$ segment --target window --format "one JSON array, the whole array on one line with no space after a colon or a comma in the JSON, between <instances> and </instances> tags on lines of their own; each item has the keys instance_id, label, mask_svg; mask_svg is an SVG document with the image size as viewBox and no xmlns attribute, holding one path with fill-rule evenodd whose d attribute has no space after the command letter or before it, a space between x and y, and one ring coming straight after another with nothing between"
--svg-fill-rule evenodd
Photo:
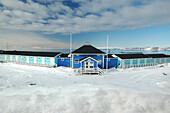
<instances>
[{"instance_id":1,"label":"window","mask_svg":"<svg viewBox=\"0 0 170 113\"><path fill-rule=\"evenodd\" d=\"M93 68L93 66L90 66L90 68Z\"/></svg>"},{"instance_id":2,"label":"window","mask_svg":"<svg viewBox=\"0 0 170 113\"><path fill-rule=\"evenodd\" d=\"M64 61L64 58L61 58L61 61Z\"/></svg>"},{"instance_id":3,"label":"window","mask_svg":"<svg viewBox=\"0 0 170 113\"><path fill-rule=\"evenodd\" d=\"M79 62L79 60L75 60L75 64L78 64Z\"/></svg>"}]
</instances>

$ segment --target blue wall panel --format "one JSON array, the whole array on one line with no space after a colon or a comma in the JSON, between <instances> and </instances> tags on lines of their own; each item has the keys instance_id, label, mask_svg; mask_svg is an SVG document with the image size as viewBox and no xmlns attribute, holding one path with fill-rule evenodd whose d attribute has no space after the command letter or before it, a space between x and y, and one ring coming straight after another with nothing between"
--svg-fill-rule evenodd
<instances>
[{"instance_id":1,"label":"blue wall panel","mask_svg":"<svg viewBox=\"0 0 170 113\"><path fill-rule=\"evenodd\" d=\"M42 57L36 57L36 64L42 64Z\"/></svg>"},{"instance_id":2,"label":"blue wall panel","mask_svg":"<svg viewBox=\"0 0 170 113\"><path fill-rule=\"evenodd\" d=\"M29 57L29 62L30 64L34 64L34 57L30 56Z\"/></svg>"},{"instance_id":3,"label":"blue wall panel","mask_svg":"<svg viewBox=\"0 0 170 113\"><path fill-rule=\"evenodd\" d=\"M12 61L16 62L14 61L16 61L16 56L14 55L12 55Z\"/></svg>"},{"instance_id":4,"label":"blue wall panel","mask_svg":"<svg viewBox=\"0 0 170 113\"><path fill-rule=\"evenodd\" d=\"M26 56L22 56L22 63L27 63L27 57Z\"/></svg>"},{"instance_id":5,"label":"blue wall panel","mask_svg":"<svg viewBox=\"0 0 170 113\"><path fill-rule=\"evenodd\" d=\"M63 66L70 67L70 58L63 58L64 60L63 61L61 60L62 58L58 58L58 66ZM71 61L71 63L72 63L72 62Z\"/></svg>"},{"instance_id":6,"label":"blue wall panel","mask_svg":"<svg viewBox=\"0 0 170 113\"><path fill-rule=\"evenodd\" d=\"M44 60L45 65L51 65L51 58L45 57Z\"/></svg>"},{"instance_id":7,"label":"blue wall panel","mask_svg":"<svg viewBox=\"0 0 170 113\"><path fill-rule=\"evenodd\" d=\"M98 65L99 68L103 68L103 64L104 60L103 62L103 56L91 55L80 55L78 56L74 55L73 60L73 68L78 68L82 65L79 64L81 63L75 64L75 60L81 60L79 59L83 58L87 56L90 56L96 59L96 60L100 60L99 64Z\"/></svg>"},{"instance_id":8,"label":"blue wall panel","mask_svg":"<svg viewBox=\"0 0 170 113\"><path fill-rule=\"evenodd\" d=\"M118 59L111 58L109 62L108 60L108 67L117 67L118 65ZM107 62L107 58L105 58L104 61L104 67L106 67Z\"/></svg>"}]
</instances>

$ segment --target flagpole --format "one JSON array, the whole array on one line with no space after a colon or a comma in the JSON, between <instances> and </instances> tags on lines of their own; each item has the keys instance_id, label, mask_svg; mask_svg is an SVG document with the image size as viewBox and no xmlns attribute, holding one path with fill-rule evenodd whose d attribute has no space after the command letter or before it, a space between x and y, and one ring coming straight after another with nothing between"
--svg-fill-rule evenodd
<instances>
[{"instance_id":1,"label":"flagpole","mask_svg":"<svg viewBox=\"0 0 170 113\"><path fill-rule=\"evenodd\" d=\"M108 70L108 47L109 35L107 35L107 55L106 68L106 73Z\"/></svg>"},{"instance_id":2,"label":"flagpole","mask_svg":"<svg viewBox=\"0 0 170 113\"><path fill-rule=\"evenodd\" d=\"M72 32L70 35L70 55L71 55L72 50ZM70 67L72 66L71 63L72 65L71 58L73 61L72 56L71 56L70 56L70 63Z\"/></svg>"}]
</instances>

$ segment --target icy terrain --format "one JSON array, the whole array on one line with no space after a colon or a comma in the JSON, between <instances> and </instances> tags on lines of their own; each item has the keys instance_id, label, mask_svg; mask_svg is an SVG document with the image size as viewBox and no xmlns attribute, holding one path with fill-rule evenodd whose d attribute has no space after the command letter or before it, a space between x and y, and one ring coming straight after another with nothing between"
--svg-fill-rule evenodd
<instances>
[{"instance_id":1,"label":"icy terrain","mask_svg":"<svg viewBox=\"0 0 170 113\"><path fill-rule=\"evenodd\" d=\"M107 75L106 73L102 76L95 76L97 75L89 76L84 75L79 76L73 69L62 67L52 68L32 66L23 65L8 63L0 63L0 113L170 113L170 64L163 67L156 66L152 67L145 67L126 69L109 69Z\"/></svg>"}]
</instances>

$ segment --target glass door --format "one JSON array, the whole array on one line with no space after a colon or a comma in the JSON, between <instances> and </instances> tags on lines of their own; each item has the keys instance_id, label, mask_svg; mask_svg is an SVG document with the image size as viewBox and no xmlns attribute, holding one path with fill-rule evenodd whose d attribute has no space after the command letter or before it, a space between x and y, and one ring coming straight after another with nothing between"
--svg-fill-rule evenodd
<instances>
[{"instance_id":1,"label":"glass door","mask_svg":"<svg viewBox=\"0 0 170 113\"><path fill-rule=\"evenodd\" d=\"M94 68L94 62L84 62L85 71L86 70L93 70Z\"/></svg>"}]
</instances>

